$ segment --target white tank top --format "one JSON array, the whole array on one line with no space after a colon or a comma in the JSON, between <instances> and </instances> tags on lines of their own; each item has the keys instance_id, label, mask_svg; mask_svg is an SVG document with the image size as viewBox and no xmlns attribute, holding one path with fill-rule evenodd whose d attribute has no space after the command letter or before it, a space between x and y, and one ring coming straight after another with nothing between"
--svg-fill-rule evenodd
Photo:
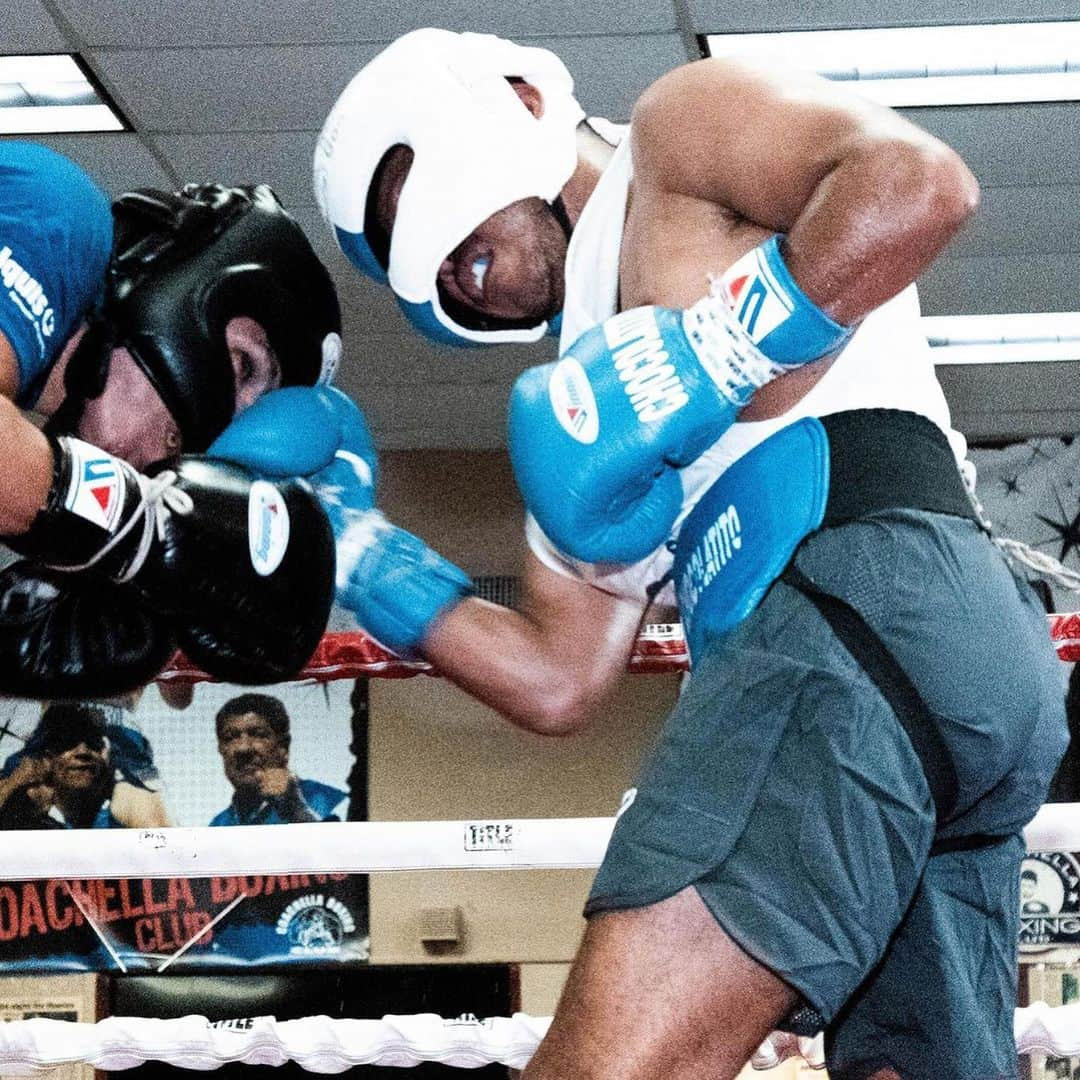
<instances>
[{"instance_id":1,"label":"white tank top","mask_svg":"<svg viewBox=\"0 0 1080 1080\"><path fill-rule=\"evenodd\" d=\"M676 538L683 519L720 474L737 459L780 428L803 416L821 416L857 408L890 408L910 411L927 417L944 431L970 486L974 484L973 467L965 461L966 439L951 427L948 406L934 372L930 349L921 328L918 298L914 284L867 316L837 359L817 384L790 411L772 420L734 423L700 458L680 471L683 489L683 507L670 536ZM573 232L566 261L566 296L559 345L561 355L586 330L617 313L619 257L632 168L628 127L605 126L602 135L622 139L586 205ZM531 550L551 569L587 581L610 593L647 602L653 585L669 572L673 556L671 542L636 564L586 564L559 553L529 514L525 530ZM674 590L669 582L656 599L674 606Z\"/></svg>"}]
</instances>

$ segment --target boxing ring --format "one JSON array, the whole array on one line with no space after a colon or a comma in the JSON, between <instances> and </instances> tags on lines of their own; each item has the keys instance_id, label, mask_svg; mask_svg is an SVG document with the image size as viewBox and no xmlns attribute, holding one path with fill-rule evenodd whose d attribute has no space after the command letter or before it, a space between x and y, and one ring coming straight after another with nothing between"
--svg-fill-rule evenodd
<instances>
[{"instance_id":1,"label":"boxing ring","mask_svg":"<svg viewBox=\"0 0 1080 1080\"><path fill-rule=\"evenodd\" d=\"M358 822L251 826L113 830L96 831L91 846L78 831L6 833L0 879L154 878L343 873L376 874L415 871L595 869L601 862L615 818L591 817L558 819L488 819L418 822ZM38 1018L0 1022L0 1075L30 1075L59 1064L81 1062L116 1071L154 1060L205 1071L230 1063L277 1065L292 1061L315 1073L335 1073L360 1064L411 1066L431 1061L464 1068L500 1063L517 1069L525 1066L551 1021L519 1013L509 1017L386 1016L380 1020L332 1019L324 1016L285 1021L267 1017L213 1023L198 1015L169 1020L112 1016L93 1024ZM364 676L400 678L433 673L426 664L401 661L359 633L327 634L302 677L315 681ZM1080 1055L1080 1004L1053 1007L1041 1002L1016 1010L1014 1029L1020 1054ZM1046 804L1024 831L1029 852L1080 852L1080 804ZM669 624L648 626L637 642L629 667L636 672L676 672L687 668L688 658L680 627ZM1080 614L1048 616L1050 632L1062 660L1080 660ZM206 677L181 656L161 676L163 682L202 682ZM755 1068L768 1068L791 1054L762 1049L754 1059ZM799 1045L811 1062L820 1062L820 1042Z\"/></svg>"}]
</instances>

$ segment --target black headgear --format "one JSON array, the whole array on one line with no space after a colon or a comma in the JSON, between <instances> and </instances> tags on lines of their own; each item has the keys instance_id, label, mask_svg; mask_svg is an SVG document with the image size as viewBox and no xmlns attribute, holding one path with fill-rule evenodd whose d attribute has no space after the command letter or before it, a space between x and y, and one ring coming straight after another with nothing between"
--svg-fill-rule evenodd
<instances>
[{"instance_id":1,"label":"black headgear","mask_svg":"<svg viewBox=\"0 0 1080 1080\"><path fill-rule=\"evenodd\" d=\"M108 273L105 302L70 361L65 378L66 399L51 426L53 430L73 430L87 402L104 389L111 348L126 346L170 411L182 434L184 452L202 452L231 421L235 410L234 376L225 337L226 324L233 316L247 315L262 326L281 366L282 385L329 383L340 355L340 311L333 282L302 231L266 184L232 188L212 184L186 186L177 194L146 188L121 195L113 204L114 246Z\"/></svg>"}]
</instances>

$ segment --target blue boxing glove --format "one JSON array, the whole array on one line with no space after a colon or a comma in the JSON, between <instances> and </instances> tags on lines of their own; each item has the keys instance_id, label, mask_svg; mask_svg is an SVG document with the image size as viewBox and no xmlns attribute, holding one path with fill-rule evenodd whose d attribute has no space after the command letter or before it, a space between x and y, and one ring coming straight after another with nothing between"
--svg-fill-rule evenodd
<instances>
[{"instance_id":1,"label":"blue boxing glove","mask_svg":"<svg viewBox=\"0 0 1080 1080\"><path fill-rule=\"evenodd\" d=\"M357 510L373 507L377 467L377 456L373 440L361 410L343 392L331 386L293 386L269 392L237 416L208 449L208 455L241 465L267 478L304 477L315 485L347 481L351 503Z\"/></svg>"},{"instance_id":2,"label":"blue boxing glove","mask_svg":"<svg viewBox=\"0 0 1080 1080\"><path fill-rule=\"evenodd\" d=\"M311 483L333 527L336 544L336 602L353 613L362 629L398 655L413 656L431 625L443 611L473 591L469 577L413 535L391 524L374 508L378 458L362 411L344 394L332 387L289 387L269 393L238 416L208 450L210 456L221 457L268 476L303 476Z\"/></svg>"},{"instance_id":3,"label":"blue boxing glove","mask_svg":"<svg viewBox=\"0 0 1080 1080\"><path fill-rule=\"evenodd\" d=\"M832 321L801 292L784 265L776 235L746 255L715 283L709 295L685 311L649 306L621 312L583 334L557 362L526 370L512 389L509 417L509 448L515 476L526 503L543 531L564 554L588 562L632 563L646 557L667 540L682 507L683 495L678 470L694 461L727 430L756 389L793 368L840 349L850 332Z\"/></svg>"}]
</instances>

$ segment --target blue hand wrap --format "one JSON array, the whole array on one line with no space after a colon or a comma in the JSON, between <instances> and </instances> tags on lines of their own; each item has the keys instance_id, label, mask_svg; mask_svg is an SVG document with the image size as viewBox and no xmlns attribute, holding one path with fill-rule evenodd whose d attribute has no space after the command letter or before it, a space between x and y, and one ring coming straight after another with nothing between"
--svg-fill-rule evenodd
<instances>
[{"instance_id":1,"label":"blue hand wrap","mask_svg":"<svg viewBox=\"0 0 1080 1080\"><path fill-rule=\"evenodd\" d=\"M438 616L474 591L470 577L411 533L390 524L378 511L347 512L334 523L337 542L337 602L354 614L361 628L396 654L410 659L418 655L417 648ZM340 522L346 526L339 532Z\"/></svg>"},{"instance_id":2,"label":"blue hand wrap","mask_svg":"<svg viewBox=\"0 0 1080 1080\"><path fill-rule=\"evenodd\" d=\"M751 340L769 360L787 366L797 366L837 351L852 333L851 329L836 323L805 295L790 273L780 251L781 234L774 234L734 263L719 279L722 295Z\"/></svg>"},{"instance_id":3,"label":"blue hand wrap","mask_svg":"<svg viewBox=\"0 0 1080 1080\"><path fill-rule=\"evenodd\" d=\"M689 514L680 531L672 571L681 614L692 659L698 657L707 641L728 632L752 611L787 564L801 540L822 523L828 495L830 470L828 437L819 419L806 417L780 430L734 463L713 484Z\"/></svg>"}]
</instances>

